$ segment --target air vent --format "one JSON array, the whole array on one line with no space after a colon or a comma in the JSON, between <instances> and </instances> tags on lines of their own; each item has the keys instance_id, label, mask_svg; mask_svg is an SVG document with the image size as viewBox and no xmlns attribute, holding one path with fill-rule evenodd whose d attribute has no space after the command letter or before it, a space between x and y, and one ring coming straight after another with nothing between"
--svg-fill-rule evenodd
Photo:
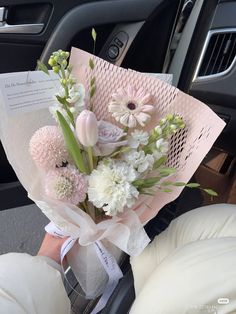
<instances>
[{"instance_id":1,"label":"air vent","mask_svg":"<svg viewBox=\"0 0 236 314\"><path fill-rule=\"evenodd\" d=\"M197 75L197 80L205 77L213 76L217 75L217 76L225 74L232 67L235 60L236 52L236 30L230 31L229 30L221 31L211 31L208 36L204 51L203 52L203 57L200 63L200 68Z\"/></svg>"}]
</instances>

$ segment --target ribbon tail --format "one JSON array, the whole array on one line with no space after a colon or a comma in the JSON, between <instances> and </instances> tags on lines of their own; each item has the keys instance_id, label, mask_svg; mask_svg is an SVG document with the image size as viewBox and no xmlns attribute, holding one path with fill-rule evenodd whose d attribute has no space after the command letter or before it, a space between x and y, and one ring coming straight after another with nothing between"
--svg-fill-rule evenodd
<instances>
[{"instance_id":1,"label":"ribbon tail","mask_svg":"<svg viewBox=\"0 0 236 314\"><path fill-rule=\"evenodd\" d=\"M107 302L114 291L119 281L123 276L123 274L114 257L114 256L109 253L100 241L98 241L94 243L94 244L98 257L104 268L109 278L106 286L102 295L97 304L91 313L92 314L96 314L98 313L106 306Z\"/></svg>"},{"instance_id":2,"label":"ribbon tail","mask_svg":"<svg viewBox=\"0 0 236 314\"><path fill-rule=\"evenodd\" d=\"M97 304L91 313L92 314L97 314L106 306L107 302L114 291L119 281L123 277L123 273L118 265L116 260L113 255L108 252L108 251L100 241L97 241L93 244L98 257L108 276L108 281L105 288L103 293ZM72 248L76 242L76 239L69 237L64 243L61 248L61 263L65 256ZM49 223L45 228L46 232L54 236L63 238L65 235L62 230L60 230L54 223Z\"/></svg>"}]
</instances>

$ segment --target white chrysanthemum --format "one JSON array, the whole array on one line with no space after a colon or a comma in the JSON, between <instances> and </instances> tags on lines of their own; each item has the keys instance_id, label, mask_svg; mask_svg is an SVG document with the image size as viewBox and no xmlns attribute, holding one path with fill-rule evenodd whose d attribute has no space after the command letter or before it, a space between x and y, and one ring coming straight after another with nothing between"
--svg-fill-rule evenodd
<instances>
[{"instance_id":1,"label":"white chrysanthemum","mask_svg":"<svg viewBox=\"0 0 236 314\"><path fill-rule=\"evenodd\" d=\"M139 147L139 145L146 145L148 144L149 136L148 132L146 132L142 130L136 130L130 134L132 135L128 137L128 144L130 147L135 149Z\"/></svg>"},{"instance_id":2,"label":"white chrysanthemum","mask_svg":"<svg viewBox=\"0 0 236 314\"><path fill-rule=\"evenodd\" d=\"M109 160L107 163L100 163L97 168L93 171L89 177L88 198L97 208L101 208L105 211L106 215L113 216L120 212L123 212L125 207L129 208L133 206L139 194L138 190L131 183L136 179L138 174L132 166L122 161Z\"/></svg>"},{"instance_id":3,"label":"white chrysanthemum","mask_svg":"<svg viewBox=\"0 0 236 314\"><path fill-rule=\"evenodd\" d=\"M145 155L144 151L139 151L133 150L123 154L124 161L125 160L128 164L133 165L133 167L140 173L142 173L149 169L152 169L154 162L154 158L153 156L149 154Z\"/></svg>"}]
</instances>

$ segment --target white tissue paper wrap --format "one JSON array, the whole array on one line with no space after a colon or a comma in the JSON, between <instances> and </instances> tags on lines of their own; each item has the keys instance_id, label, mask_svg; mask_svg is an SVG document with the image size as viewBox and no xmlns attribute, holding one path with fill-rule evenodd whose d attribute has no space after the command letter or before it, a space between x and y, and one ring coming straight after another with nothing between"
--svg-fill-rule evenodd
<instances>
[{"instance_id":1,"label":"white tissue paper wrap","mask_svg":"<svg viewBox=\"0 0 236 314\"><path fill-rule=\"evenodd\" d=\"M32 160L28 150L30 140L34 132L42 126L56 124L47 108L27 112L23 111L15 115L9 113L0 94L0 137L9 161L21 183L27 191L29 196L49 219L67 235L78 240L68 254L68 260L87 298L94 298L102 293L107 280L107 275L94 249L94 243L99 240L118 261L121 256L121 250L132 256L140 254L150 241L143 228L143 224L155 216L163 206L176 198L181 193L181 188L175 188L172 194L159 193L154 197L141 197L133 210L126 211L118 217L114 217L97 224L84 212L73 205L56 202L43 197L39 171ZM186 123L187 128L179 136L177 144L171 146L168 165L176 167L178 171L175 180L187 182L191 177L210 148L224 127L224 122L215 115L207 106L157 78L145 75L134 71L122 69L93 56L97 89L94 99L96 117L115 123L107 111L108 98L114 91L132 81L138 89L142 85L157 98L157 109L152 122L148 125L149 129L155 126L161 117L169 113L180 114ZM77 49L72 49L71 61L74 66L74 73L79 83L83 83L88 90L89 83L88 62L91 55ZM167 80L171 79L167 75Z\"/></svg>"}]
</instances>

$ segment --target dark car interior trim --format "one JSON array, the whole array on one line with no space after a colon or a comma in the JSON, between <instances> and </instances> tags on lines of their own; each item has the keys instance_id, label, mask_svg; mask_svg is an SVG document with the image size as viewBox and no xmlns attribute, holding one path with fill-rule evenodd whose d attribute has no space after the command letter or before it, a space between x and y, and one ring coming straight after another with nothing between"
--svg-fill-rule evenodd
<instances>
[{"instance_id":1,"label":"dark car interior trim","mask_svg":"<svg viewBox=\"0 0 236 314\"><path fill-rule=\"evenodd\" d=\"M51 53L59 49L68 49L71 43L72 38L79 32L86 28L92 27L96 25L102 25L112 23L123 23L130 22L128 23L145 21L155 8L162 4L165 0L149 0L144 7L142 0L130 0L132 1L119 0L115 1L105 1L100 3L96 2L86 4L76 7L67 13L60 22L59 22L47 43L41 57L41 62L47 62L48 59Z\"/></svg>"}]
</instances>

